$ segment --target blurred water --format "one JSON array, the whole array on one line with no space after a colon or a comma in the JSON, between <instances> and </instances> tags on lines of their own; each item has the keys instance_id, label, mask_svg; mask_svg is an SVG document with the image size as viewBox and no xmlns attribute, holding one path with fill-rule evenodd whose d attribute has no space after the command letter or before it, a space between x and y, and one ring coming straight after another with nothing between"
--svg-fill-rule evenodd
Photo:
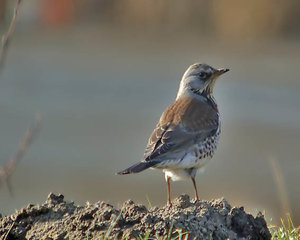
<instances>
[{"instance_id":1,"label":"blurred water","mask_svg":"<svg viewBox=\"0 0 300 240\"><path fill-rule=\"evenodd\" d=\"M135 35L90 28L74 28L59 32L31 31L17 34L10 47L5 70L1 73L0 90L0 140L1 150L0 163L3 164L11 157L37 112L42 114L41 132L16 170L12 179L14 194L13 199L4 186L0 191L0 212L8 214L30 202L42 202L50 191L63 193L67 199L81 203L88 201L104 200L116 205L129 198L147 205L147 196L154 205L164 205L166 200L166 186L161 172L148 170L142 174L118 177L114 173L141 159L148 138L162 111L174 100L180 78L187 66L197 61L205 62L217 67L228 67L232 70L216 83L215 94L222 117L222 133L219 148L204 174L199 174L197 181L201 198L208 199L225 196L232 204L245 206L246 210L253 212L265 211L267 219L273 218L276 223L282 214L278 191L267 159L272 156L278 160L283 177L292 215L296 224L300 223L299 161L300 117L300 84L299 79L300 43L293 42L261 43L247 47L226 45L215 40L201 41L195 37L168 38L167 36L159 38ZM188 182L177 182L172 185L172 197L183 193L193 194L192 184Z\"/></svg>"}]
</instances>

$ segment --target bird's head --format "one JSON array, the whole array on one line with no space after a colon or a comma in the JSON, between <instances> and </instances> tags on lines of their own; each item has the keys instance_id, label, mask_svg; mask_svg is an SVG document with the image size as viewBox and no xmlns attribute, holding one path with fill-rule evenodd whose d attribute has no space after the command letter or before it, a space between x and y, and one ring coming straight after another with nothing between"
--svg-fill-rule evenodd
<instances>
[{"instance_id":1,"label":"bird's head","mask_svg":"<svg viewBox=\"0 0 300 240\"><path fill-rule=\"evenodd\" d=\"M179 92L178 90L177 98L181 97L180 96L192 93L206 96L210 96L212 93L215 82L218 77L223 74L229 71L229 69L225 68L220 69L216 69L206 64L195 63L188 68L184 74L180 83Z\"/></svg>"}]
</instances>

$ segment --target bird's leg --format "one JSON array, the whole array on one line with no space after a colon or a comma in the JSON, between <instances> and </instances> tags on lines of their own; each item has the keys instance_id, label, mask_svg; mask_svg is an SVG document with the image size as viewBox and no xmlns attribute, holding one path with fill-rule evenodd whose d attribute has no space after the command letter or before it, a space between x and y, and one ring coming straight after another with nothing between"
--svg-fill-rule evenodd
<instances>
[{"instance_id":1,"label":"bird's leg","mask_svg":"<svg viewBox=\"0 0 300 240\"><path fill-rule=\"evenodd\" d=\"M199 201L198 193L196 185L195 178L193 177L191 177L193 184L195 192L195 195L196 201Z\"/></svg>"},{"instance_id":2,"label":"bird's leg","mask_svg":"<svg viewBox=\"0 0 300 240\"><path fill-rule=\"evenodd\" d=\"M168 175L166 178L167 183L168 197L168 205L170 209L172 206L170 194L170 181L171 179Z\"/></svg>"}]
</instances>

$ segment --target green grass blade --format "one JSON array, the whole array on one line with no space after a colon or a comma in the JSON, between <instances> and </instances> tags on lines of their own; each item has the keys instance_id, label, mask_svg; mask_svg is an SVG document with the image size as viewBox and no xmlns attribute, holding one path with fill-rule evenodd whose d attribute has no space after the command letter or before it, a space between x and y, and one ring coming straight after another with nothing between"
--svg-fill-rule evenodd
<instances>
[{"instance_id":1,"label":"green grass blade","mask_svg":"<svg viewBox=\"0 0 300 240\"><path fill-rule=\"evenodd\" d=\"M167 238L168 236L168 238L166 239L171 240L172 232L173 232L173 228L174 220L172 220L171 224L168 234Z\"/></svg>"}]
</instances>

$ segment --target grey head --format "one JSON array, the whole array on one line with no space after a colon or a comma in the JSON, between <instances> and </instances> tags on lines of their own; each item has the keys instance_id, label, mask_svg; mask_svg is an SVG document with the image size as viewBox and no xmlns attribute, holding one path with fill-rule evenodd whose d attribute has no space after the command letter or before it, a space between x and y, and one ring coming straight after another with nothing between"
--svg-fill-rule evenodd
<instances>
[{"instance_id":1,"label":"grey head","mask_svg":"<svg viewBox=\"0 0 300 240\"><path fill-rule=\"evenodd\" d=\"M195 63L188 67L183 76L181 80L179 88L176 99L177 99L183 96L196 96L198 95L204 97L211 97L216 79L221 75L229 71L227 68L217 69L214 68L209 65L202 63Z\"/></svg>"}]
</instances>

